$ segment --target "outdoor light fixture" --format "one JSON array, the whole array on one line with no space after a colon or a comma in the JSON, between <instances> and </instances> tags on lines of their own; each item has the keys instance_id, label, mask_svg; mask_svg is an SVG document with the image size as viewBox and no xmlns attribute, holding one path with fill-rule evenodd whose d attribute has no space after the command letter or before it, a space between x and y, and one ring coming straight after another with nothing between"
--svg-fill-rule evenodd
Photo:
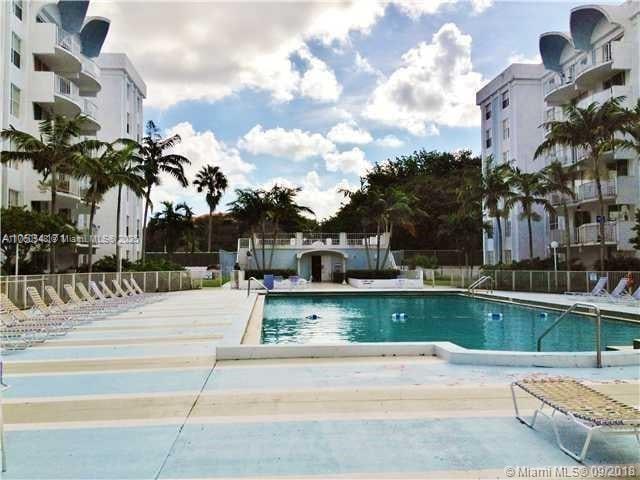
<instances>
[{"instance_id":1,"label":"outdoor light fixture","mask_svg":"<svg viewBox=\"0 0 640 480\"><path fill-rule=\"evenodd\" d=\"M553 250L554 260L554 271L557 271L557 249L559 245L560 244L556 241L552 241L550 244L550 246Z\"/></svg>"}]
</instances>

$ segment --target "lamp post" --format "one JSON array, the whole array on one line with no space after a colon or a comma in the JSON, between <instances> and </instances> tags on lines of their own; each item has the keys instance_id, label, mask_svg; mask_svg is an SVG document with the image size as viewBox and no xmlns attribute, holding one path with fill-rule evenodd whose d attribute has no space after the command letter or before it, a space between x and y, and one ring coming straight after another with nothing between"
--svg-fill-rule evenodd
<instances>
[{"instance_id":1,"label":"lamp post","mask_svg":"<svg viewBox=\"0 0 640 480\"><path fill-rule=\"evenodd\" d=\"M559 245L560 244L556 241L552 241L550 244L550 248L551 247L553 251L554 261L554 271L557 271L557 249Z\"/></svg>"}]
</instances>

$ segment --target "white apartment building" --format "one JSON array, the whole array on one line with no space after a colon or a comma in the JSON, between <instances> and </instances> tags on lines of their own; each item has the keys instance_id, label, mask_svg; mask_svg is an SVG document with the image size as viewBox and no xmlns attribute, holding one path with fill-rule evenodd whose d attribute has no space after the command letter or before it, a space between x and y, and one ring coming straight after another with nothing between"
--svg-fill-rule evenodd
<instances>
[{"instance_id":1,"label":"white apartment building","mask_svg":"<svg viewBox=\"0 0 640 480\"><path fill-rule=\"evenodd\" d=\"M539 127L543 121L543 96L541 79L544 73L543 65L525 64L513 64L477 92L476 102L482 109L482 148L483 170L487 160L491 156L495 165L509 163L525 172L532 172L540 169L542 164L541 160L533 160L535 150L542 141L542 133ZM529 257L528 229L526 220L520 220L521 207L517 206L502 220L502 234L503 262L507 263ZM483 234L484 264L496 263L500 260L497 223L497 219L486 216L484 220L493 224L493 232ZM544 222L533 222L534 256L545 256Z\"/></svg>"},{"instance_id":2,"label":"white apartment building","mask_svg":"<svg viewBox=\"0 0 640 480\"><path fill-rule=\"evenodd\" d=\"M83 138L97 138L108 142L125 135L136 139L142 130L136 124L128 135L126 123L119 120L129 111L137 123L142 123L142 99L146 91L144 83L126 57L106 55L104 62L100 53L109 28L109 19L86 17L89 2L63 0L53 3L12 0L0 2L0 23L2 104L0 108L0 128L12 127L34 134L38 134L38 121L50 115L59 114L70 116L85 114L89 120L84 127ZM26 206L32 209L49 210L50 189L41 183L42 177L26 163L0 166L0 206ZM58 180L57 210L82 231L87 232L89 209L81 200L86 188L86 181L61 176ZM57 249L57 269L62 270L73 267L86 259L88 244L79 244ZM136 91L130 106L124 104L125 96L117 96L113 93L118 87L118 76L133 79ZM124 195L123 216L136 219L141 202L130 195ZM101 235L115 235L115 217L113 222L105 220L94 234ZM110 194L100 206L99 212L116 210L114 195ZM3 150L10 145L2 145Z\"/></svg>"},{"instance_id":3,"label":"white apartment building","mask_svg":"<svg viewBox=\"0 0 640 480\"><path fill-rule=\"evenodd\" d=\"M540 79L543 101L531 96L526 107L537 117L542 110L542 121L561 120L563 116L563 106L574 100L582 108L593 102L601 103L612 97L625 96L623 106L632 107L640 97L640 3L636 0L617 5L590 5L573 8L569 16L569 32L547 32L540 36L539 45L544 71ZM626 149L609 153L605 158L606 168L602 185L606 201L606 219L599 218L596 184L582 151L559 148L544 158L533 161L533 154L514 163L522 168L529 163L531 171L540 169L556 159L566 165L576 164L578 171L575 188L576 199L570 199L569 218L565 220L559 208L558 216L545 215L544 225L536 227L537 250L534 255L547 256L551 241L560 242L562 252L565 246L565 229L570 228L572 254L586 266L591 266L599 257L599 220L605 222L605 242L610 252L637 254L630 242L635 211L640 205L640 164L637 154ZM541 127L531 131L521 131L522 125L513 125L510 133L528 144L533 138L540 144L546 133ZM485 262L491 263L496 261L491 240L484 238ZM487 125L483 109L483 146L486 141ZM513 256L513 260L528 258L528 250L521 250L519 256ZM557 195L550 195L551 204L559 205L562 199ZM484 86L478 96L478 102L483 99Z\"/></svg>"},{"instance_id":4,"label":"white apartment building","mask_svg":"<svg viewBox=\"0 0 640 480\"><path fill-rule=\"evenodd\" d=\"M97 135L100 140L109 141L119 138L128 138L140 142L143 136L144 121L143 116L143 101L146 96L146 85L126 54L117 54L103 53L97 59L101 74L102 89L97 99L100 113L101 128ZM120 235L127 237L135 237L141 241L144 202L135 196L128 188L122 188L121 199ZM117 189L113 189L106 194L93 222L100 231L115 234L117 203ZM141 243L125 242L121 244L121 258L133 261L141 257ZM115 243L103 243L97 249L97 256L101 257L115 254Z\"/></svg>"}]
</instances>

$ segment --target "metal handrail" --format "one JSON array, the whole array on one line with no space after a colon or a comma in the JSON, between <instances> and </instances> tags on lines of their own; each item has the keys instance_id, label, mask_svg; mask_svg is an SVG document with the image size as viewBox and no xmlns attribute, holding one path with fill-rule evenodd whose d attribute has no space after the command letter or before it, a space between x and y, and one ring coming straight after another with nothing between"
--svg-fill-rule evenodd
<instances>
[{"instance_id":1,"label":"metal handrail","mask_svg":"<svg viewBox=\"0 0 640 480\"><path fill-rule=\"evenodd\" d=\"M468 292L472 294L473 294L473 291L483 283L485 283L488 279L491 283L491 292L493 289L493 278L490 276L482 276L468 287Z\"/></svg>"},{"instance_id":2,"label":"metal handrail","mask_svg":"<svg viewBox=\"0 0 640 480\"><path fill-rule=\"evenodd\" d=\"M250 277L248 280L247 295L248 297L250 294L251 287L251 283L252 279L254 281L265 289L268 295L269 290L263 283L254 277Z\"/></svg>"},{"instance_id":3,"label":"metal handrail","mask_svg":"<svg viewBox=\"0 0 640 480\"><path fill-rule=\"evenodd\" d=\"M597 305L590 303L576 302L561 314L552 325L547 328L537 339L537 351L540 352L542 339L552 330L571 312L577 307L584 307L592 309L595 311L596 319L596 335L595 339L596 347L596 358L597 368L602 368L602 358L601 335L601 316L600 309Z\"/></svg>"}]
</instances>

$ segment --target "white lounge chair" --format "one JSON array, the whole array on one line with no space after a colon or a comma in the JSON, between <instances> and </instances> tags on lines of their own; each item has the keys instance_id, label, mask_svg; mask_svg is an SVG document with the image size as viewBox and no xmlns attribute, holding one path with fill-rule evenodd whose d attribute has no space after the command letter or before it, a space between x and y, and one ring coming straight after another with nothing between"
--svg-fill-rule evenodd
<instances>
[{"instance_id":1,"label":"white lounge chair","mask_svg":"<svg viewBox=\"0 0 640 480\"><path fill-rule=\"evenodd\" d=\"M628 280L627 278L622 278L615 287L610 293L606 293L606 296L611 300L618 300L622 298L625 294L627 288Z\"/></svg>"},{"instance_id":2,"label":"white lounge chair","mask_svg":"<svg viewBox=\"0 0 640 480\"><path fill-rule=\"evenodd\" d=\"M581 463L585 458L594 432L599 432L603 434L623 434L634 435L640 445L640 410L632 406L626 405L572 379L561 378L547 379L528 378L512 383L511 388L516 417L519 421L533 429L538 415L543 415L551 421L557 444L562 451ZM588 432L581 451L576 453L565 447L561 440L556 422L557 418L557 411L570 419L578 426ZM519 413L515 390L516 386L539 400L541 404L535 411L530 422L526 420ZM550 415L543 411L546 406L552 411Z\"/></svg>"},{"instance_id":3,"label":"white lounge chair","mask_svg":"<svg viewBox=\"0 0 640 480\"><path fill-rule=\"evenodd\" d=\"M54 330L62 334L71 329L76 324L81 322L77 318L73 318L66 312L54 305L47 305L44 301L35 287L27 287L27 294L33 304L32 310L33 310L45 316Z\"/></svg>"},{"instance_id":4,"label":"white lounge chair","mask_svg":"<svg viewBox=\"0 0 640 480\"><path fill-rule=\"evenodd\" d=\"M593 289L589 292L565 292L565 295L570 295L587 297L591 297L602 296L606 294L606 288L608 280L607 277L600 277L596 283Z\"/></svg>"}]
</instances>

